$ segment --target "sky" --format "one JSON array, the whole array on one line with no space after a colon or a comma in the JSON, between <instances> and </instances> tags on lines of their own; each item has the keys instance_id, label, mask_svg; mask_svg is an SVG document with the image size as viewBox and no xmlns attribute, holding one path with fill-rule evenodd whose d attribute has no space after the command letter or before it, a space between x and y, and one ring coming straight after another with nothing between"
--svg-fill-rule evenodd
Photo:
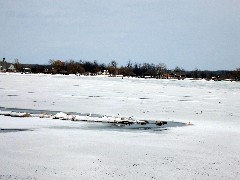
<instances>
[{"instance_id":1,"label":"sky","mask_svg":"<svg viewBox=\"0 0 240 180\"><path fill-rule=\"evenodd\" d=\"M19 59L20 63L28 63L47 64L50 59L54 59L67 60L72 59L77 61L81 60L90 61L96 60L100 63L104 63L108 64L111 60L117 61L119 66L127 64L129 60L134 63L165 63L168 69L173 69L178 66L190 71L196 68L203 70L233 70L240 67L240 0L67 0L43 0L39 1L31 0L0 0L0 60L4 57L9 61L14 62L15 57Z\"/></svg>"}]
</instances>

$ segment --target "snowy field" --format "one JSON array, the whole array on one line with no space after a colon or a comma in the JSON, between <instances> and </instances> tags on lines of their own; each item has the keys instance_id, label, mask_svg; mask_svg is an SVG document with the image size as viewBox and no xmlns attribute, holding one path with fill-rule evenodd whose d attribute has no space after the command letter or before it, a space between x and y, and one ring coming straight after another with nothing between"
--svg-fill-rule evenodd
<instances>
[{"instance_id":1,"label":"snowy field","mask_svg":"<svg viewBox=\"0 0 240 180\"><path fill-rule=\"evenodd\" d=\"M155 121L160 120L194 124L178 127L173 127L163 131L127 130L120 130L103 127L97 123L67 121L45 118L29 117L24 118L4 116L0 116L0 179L240 179L240 82L225 82L181 80L165 80L147 79L69 76L53 75L12 74L2 73L0 77L0 109L9 108L26 109L87 114L94 114L112 116L133 117L134 119Z\"/></svg>"}]
</instances>

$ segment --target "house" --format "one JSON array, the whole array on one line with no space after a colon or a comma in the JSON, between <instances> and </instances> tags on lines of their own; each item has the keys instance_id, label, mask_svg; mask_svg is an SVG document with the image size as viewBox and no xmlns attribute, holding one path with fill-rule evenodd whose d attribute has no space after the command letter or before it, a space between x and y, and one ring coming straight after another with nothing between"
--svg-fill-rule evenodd
<instances>
[{"instance_id":1,"label":"house","mask_svg":"<svg viewBox=\"0 0 240 180\"><path fill-rule=\"evenodd\" d=\"M84 72L84 76L91 76L92 75L91 72Z\"/></svg>"},{"instance_id":2,"label":"house","mask_svg":"<svg viewBox=\"0 0 240 180\"><path fill-rule=\"evenodd\" d=\"M31 73L31 68L25 67L24 66L21 70L22 75L23 73L27 74Z\"/></svg>"},{"instance_id":3,"label":"house","mask_svg":"<svg viewBox=\"0 0 240 180\"><path fill-rule=\"evenodd\" d=\"M2 61L0 61L0 71L3 72L16 72L16 70L13 64L9 63L5 60L5 59L4 57Z\"/></svg>"},{"instance_id":4,"label":"house","mask_svg":"<svg viewBox=\"0 0 240 180\"><path fill-rule=\"evenodd\" d=\"M109 75L109 74L108 70L104 70L102 73L102 75Z\"/></svg>"},{"instance_id":5,"label":"house","mask_svg":"<svg viewBox=\"0 0 240 180\"><path fill-rule=\"evenodd\" d=\"M8 72L16 72L16 69L12 63L7 69Z\"/></svg>"},{"instance_id":6,"label":"house","mask_svg":"<svg viewBox=\"0 0 240 180\"><path fill-rule=\"evenodd\" d=\"M169 76L166 77L174 79L183 80L186 78L186 74L178 72L174 72L167 75Z\"/></svg>"}]
</instances>

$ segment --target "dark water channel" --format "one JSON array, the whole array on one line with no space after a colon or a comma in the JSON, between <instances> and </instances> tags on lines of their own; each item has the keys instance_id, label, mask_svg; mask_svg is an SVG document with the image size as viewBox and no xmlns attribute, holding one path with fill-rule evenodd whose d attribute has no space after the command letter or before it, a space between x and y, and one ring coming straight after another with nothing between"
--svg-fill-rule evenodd
<instances>
[{"instance_id":1,"label":"dark water channel","mask_svg":"<svg viewBox=\"0 0 240 180\"><path fill-rule=\"evenodd\" d=\"M89 122L75 121L75 123L85 123L83 124L78 124L81 126L54 126L49 128L52 129L80 129L99 130L124 131L150 131L154 132L167 130L174 127L179 127L186 126L186 124L181 122L169 121L164 121L167 123L162 125L161 126L157 125L155 120L148 120L148 123L144 124L137 123L129 124L114 123L100 122ZM14 108L10 108L0 107L0 110L8 112L8 111L26 113L30 113L32 116L41 114L45 113L50 115L50 114L54 115L58 113L59 113L59 111L39 110L28 109ZM11 132L27 131L29 129L0 129L0 133ZM90 114L88 113L84 113L71 112L71 114L83 116L86 116ZM102 115L96 114L91 114L92 117L102 117Z\"/></svg>"}]
</instances>

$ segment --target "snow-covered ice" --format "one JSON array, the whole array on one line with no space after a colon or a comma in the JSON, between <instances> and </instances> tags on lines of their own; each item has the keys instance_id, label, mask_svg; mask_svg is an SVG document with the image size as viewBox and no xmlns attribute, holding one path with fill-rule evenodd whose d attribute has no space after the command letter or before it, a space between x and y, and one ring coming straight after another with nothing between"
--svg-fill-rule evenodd
<instances>
[{"instance_id":1,"label":"snow-covered ice","mask_svg":"<svg viewBox=\"0 0 240 180\"><path fill-rule=\"evenodd\" d=\"M50 119L46 114L43 118L31 117L21 117L0 116L0 161L0 179L111 179L240 179L240 82L225 82L181 80L163 80L149 79L94 77L51 75L14 74L2 73L0 77L0 107L9 108L47 111L55 111L57 118L66 119L73 114L98 114L107 120L113 116L130 117L139 120L153 120L174 121L193 124L193 125L171 128L166 131L154 132L144 131L123 131L107 130L103 128L87 128L95 123L64 121L57 119ZM77 115L73 118L82 118Z\"/></svg>"}]
</instances>

